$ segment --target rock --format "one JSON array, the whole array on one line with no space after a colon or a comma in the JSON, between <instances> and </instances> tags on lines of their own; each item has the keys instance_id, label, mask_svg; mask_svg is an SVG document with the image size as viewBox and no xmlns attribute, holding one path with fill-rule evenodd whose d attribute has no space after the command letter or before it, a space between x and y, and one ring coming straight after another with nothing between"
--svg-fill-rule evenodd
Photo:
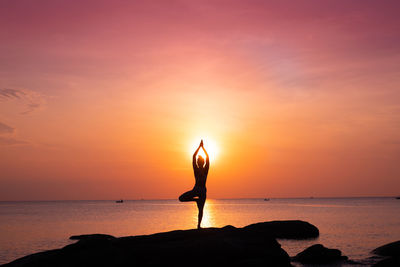
<instances>
[{"instance_id":1,"label":"rock","mask_svg":"<svg viewBox=\"0 0 400 267\"><path fill-rule=\"evenodd\" d=\"M384 256L389 256L396 257L394 256L400 257L400 240L398 241L386 244L375 249L371 252L377 255Z\"/></svg>"},{"instance_id":2,"label":"rock","mask_svg":"<svg viewBox=\"0 0 400 267\"><path fill-rule=\"evenodd\" d=\"M300 262L304 264L324 264L339 261L347 260L347 257L342 255L341 251L337 249L331 249L327 248L320 244L316 244L309 247L295 256L292 260Z\"/></svg>"},{"instance_id":3,"label":"rock","mask_svg":"<svg viewBox=\"0 0 400 267\"><path fill-rule=\"evenodd\" d=\"M263 222L249 225L243 228L248 231L255 231L258 233L262 233L265 235L271 235L276 238L289 239L304 239L315 238L319 236L319 232L318 228L311 224L310 223L298 220L290 220L288 221L279 221Z\"/></svg>"},{"instance_id":4,"label":"rock","mask_svg":"<svg viewBox=\"0 0 400 267\"><path fill-rule=\"evenodd\" d=\"M98 239L111 239L115 238L114 236L103 234L90 234L88 235L75 235L70 237L69 239L72 240L77 240Z\"/></svg>"},{"instance_id":5,"label":"rock","mask_svg":"<svg viewBox=\"0 0 400 267\"><path fill-rule=\"evenodd\" d=\"M311 228L314 237L316 227L302 221L282 221L256 224L241 228L236 228L232 226L228 226L221 228L208 228L197 230L179 230L149 235L116 238L112 236L99 234L91 235L72 236L71 239L80 240L73 244L68 245L63 248L37 253L23 257L3 266L11 267L18 266L62 266L162 266L203 266L207 265L222 266L290 266L290 258L274 237L297 238L310 235ZM307 234L295 234L291 227L295 227L297 231L303 231Z\"/></svg>"},{"instance_id":6,"label":"rock","mask_svg":"<svg viewBox=\"0 0 400 267\"><path fill-rule=\"evenodd\" d=\"M382 256L382 260L375 264L374 266L377 267L396 267L400 266L400 241L396 241L396 242L389 243L379 247L373 250L372 253L376 254L377 255Z\"/></svg>"}]
</instances>

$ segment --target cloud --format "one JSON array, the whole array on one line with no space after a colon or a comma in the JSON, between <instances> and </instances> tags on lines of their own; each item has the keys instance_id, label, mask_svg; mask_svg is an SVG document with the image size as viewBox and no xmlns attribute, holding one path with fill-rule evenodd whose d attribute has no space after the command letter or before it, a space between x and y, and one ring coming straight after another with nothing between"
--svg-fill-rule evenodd
<instances>
[{"instance_id":1,"label":"cloud","mask_svg":"<svg viewBox=\"0 0 400 267\"><path fill-rule=\"evenodd\" d=\"M18 140L14 138L10 137L1 137L0 135L0 145L18 145L27 144L28 142L22 140Z\"/></svg>"},{"instance_id":2,"label":"cloud","mask_svg":"<svg viewBox=\"0 0 400 267\"><path fill-rule=\"evenodd\" d=\"M0 122L0 134L10 134L14 132L14 128L11 127L5 124Z\"/></svg>"},{"instance_id":3,"label":"cloud","mask_svg":"<svg viewBox=\"0 0 400 267\"><path fill-rule=\"evenodd\" d=\"M19 145L28 144L28 142L23 140L16 139L13 135L16 129L1 122L0 123L0 146L8 146Z\"/></svg>"},{"instance_id":4,"label":"cloud","mask_svg":"<svg viewBox=\"0 0 400 267\"><path fill-rule=\"evenodd\" d=\"M27 95L21 90L11 89L7 89L8 88L4 89L0 89L0 98L7 99L20 99L25 95Z\"/></svg>"},{"instance_id":5,"label":"cloud","mask_svg":"<svg viewBox=\"0 0 400 267\"><path fill-rule=\"evenodd\" d=\"M10 102L11 106L11 110L15 111L20 114L24 115L29 114L35 111L40 109L45 105L46 101L45 96L39 93L35 92L31 90L24 89L20 89L0 88L0 102ZM22 140L16 137L16 129L4 123L0 122L0 146L9 146L30 144L29 141Z\"/></svg>"},{"instance_id":6,"label":"cloud","mask_svg":"<svg viewBox=\"0 0 400 267\"><path fill-rule=\"evenodd\" d=\"M20 113L21 114L23 115L31 113L37 109L39 109L41 106L41 104L37 103L29 103L31 104L27 104L27 108L28 108L27 110Z\"/></svg>"},{"instance_id":7,"label":"cloud","mask_svg":"<svg viewBox=\"0 0 400 267\"><path fill-rule=\"evenodd\" d=\"M395 139L391 140L386 140L382 142L383 144L388 145L396 145L394 146L400 145L400 140L396 140Z\"/></svg>"},{"instance_id":8,"label":"cloud","mask_svg":"<svg viewBox=\"0 0 400 267\"><path fill-rule=\"evenodd\" d=\"M35 111L40 109L45 105L46 101L45 97L42 95L38 93L31 90L21 89L0 88L0 100L6 101L10 101L13 100L21 102L21 103L24 107L24 111L20 112L20 114L24 115L29 114Z\"/></svg>"}]
</instances>

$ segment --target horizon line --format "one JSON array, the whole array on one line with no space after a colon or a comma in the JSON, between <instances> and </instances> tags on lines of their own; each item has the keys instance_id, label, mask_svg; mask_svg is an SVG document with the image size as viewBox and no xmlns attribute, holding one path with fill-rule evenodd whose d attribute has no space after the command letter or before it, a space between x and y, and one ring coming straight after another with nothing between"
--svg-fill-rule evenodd
<instances>
[{"instance_id":1,"label":"horizon line","mask_svg":"<svg viewBox=\"0 0 400 267\"><path fill-rule=\"evenodd\" d=\"M319 197L315 197L311 196L305 197L250 197L228 198L207 198L213 200L245 200L268 199L323 199L347 199L354 198L352 199L361 198L396 198L400 196L399 194L395 196L353 196ZM118 199L62 199L56 200L58 199L52 200L0 200L0 202L48 202L79 201L112 201L121 200L120 198ZM121 199L125 201L152 201L173 200L179 200L176 198L145 198L125 199Z\"/></svg>"}]
</instances>

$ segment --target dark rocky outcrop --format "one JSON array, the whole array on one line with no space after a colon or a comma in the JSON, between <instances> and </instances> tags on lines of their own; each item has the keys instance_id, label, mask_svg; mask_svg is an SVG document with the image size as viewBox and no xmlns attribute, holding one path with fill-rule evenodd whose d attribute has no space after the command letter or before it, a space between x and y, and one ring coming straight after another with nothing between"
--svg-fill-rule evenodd
<instances>
[{"instance_id":1,"label":"dark rocky outcrop","mask_svg":"<svg viewBox=\"0 0 400 267\"><path fill-rule=\"evenodd\" d=\"M373 250L372 253L381 256L382 260L375 264L374 266L379 267L389 267L396 266L396 267L400 266L400 241L396 241L379 247Z\"/></svg>"},{"instance_id":2,"label":"dark rocky outcrop","mask_svg":"<svg viewBox=\"0 0 400 267\"><path fill-rule=\"evenodd\" d=\"M114 239L115 237L110 235L102 234L90 234L88 235L75 235L70 237L69 239L72 240L85 240L89 239L94 240L110 239Z\"/></svg>"},{"instance_id":3,"label":"dark rocky outcrop","mask_svg":"<svg viewBox=\"0 0 400 267\"><path fill-rule=\"evenodd\" d=\"M400 257L400 241L396 241L396 242L389 243L379 247L373 250L372 253L382 256L389 256L393 257L398 256Z\"/></svg>"},{"instance_id":4,"label":"dark rocky outcrop","mask_svg":"<svg viewBox=\"0 0 400 267\"><path fill-rule=\"evenodd\" d=\"M347 257L342 255L341 251L337 249L331 249L327 248L320 244L316 244L309 247L295 256L292 260L300 262L304 264L324 264L347 260Z\"/></svg>"},{"instance_id":5,"label":"dark rocky outcrop","mask_svg":"<svg viewBox=\"0 0 400 267\"><path fill-rule=\"evenodd\" d=\"M258 233L262 233L265 235L271 235L276 238L287 239L303 239L316 238L319 236L319 232L318 228L311 224L310 223L298 220L293 220L291 221L279 221L263 222L249 225L243 228L244 230L253 231Z\"/></svg>"},{"instance_id":6,"label":"dark rocky outcrop","mask_svg":"<svg viewBox=\"0 0 400 267\"><path fill-rule=\"evenodd\" d=\"M62 248L38 253L23 257L3 266L100 266L224 266L291 266L289 256L275 239L276 237L285 238L313 238L318 231L315 226L301 221L280 221L255 224L240 228L229 226L221 228L208 228L197 230L180 230L150 235L136 236L116 238L112 236L99 234L91 235L72 236L71 239L80 241Z\"/></svg>"}]
</instances>

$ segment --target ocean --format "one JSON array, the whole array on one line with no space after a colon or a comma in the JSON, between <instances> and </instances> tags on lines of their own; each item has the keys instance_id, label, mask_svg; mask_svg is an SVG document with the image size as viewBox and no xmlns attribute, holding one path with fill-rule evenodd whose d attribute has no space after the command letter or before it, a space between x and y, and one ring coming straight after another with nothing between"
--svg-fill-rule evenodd
<instances>
[{"instance_id":1,"label":"ocean","mask_svg":"<svg viewBox=\"0 0 400 267\"><path fill-rule=\"evenodd\" d=\"M73 235L99 233L121 236L149 234L166 231L195 228L197 221L197 209L195 203L181 203L176 200L125 200L123 204L112 201L98 200L100 201L43 201L21 202L0 202L0 265L23 256L40 251L62 247L76 241L70 241L69 237ZM278 240L291 257L312 244L321 243L327 247L340 249L350 259L366 263L365 259L371 256L370 251L378 246L395 241L400 240L400 200L393 198L306 198L302 199L271 199L267 201L260 199L247 199L207 200L202 227L221 227L227 225L240 227L259 222L275 220L302 220L312 223L320 229L320 237L312 240Z\"/></svg>"}]
</instances>

